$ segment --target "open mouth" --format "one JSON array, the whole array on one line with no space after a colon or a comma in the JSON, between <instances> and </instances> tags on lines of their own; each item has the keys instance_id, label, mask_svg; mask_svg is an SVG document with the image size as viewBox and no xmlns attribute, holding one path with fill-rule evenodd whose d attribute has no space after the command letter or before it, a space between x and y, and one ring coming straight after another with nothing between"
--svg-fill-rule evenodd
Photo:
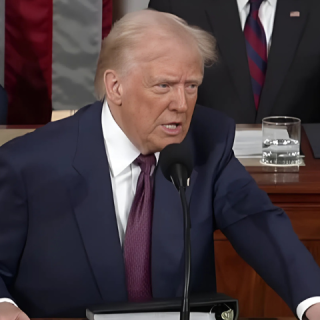
<instances>
[{"instance_id":1,"label":"open mouth","mask_svg":"<svg viewBox=\"0 0 320 320\"><path fill-rule=\"evenodd\" d=\"M175 129L180 125L178 124L168 124L163 126L166 128L169 129Z\"/></svg>"},{"instance_id":2,"label":"open mouth","mask_svg":"<svg viewBox=\"0 0 320 320\"><path fill-rule=\"evenodd\" d=\"M180 123L170 123L166 124L163 124L162 126L165 132L170 135L176 135L180 133L182 129L182 124Z\"/></svg>"}]
</instances>

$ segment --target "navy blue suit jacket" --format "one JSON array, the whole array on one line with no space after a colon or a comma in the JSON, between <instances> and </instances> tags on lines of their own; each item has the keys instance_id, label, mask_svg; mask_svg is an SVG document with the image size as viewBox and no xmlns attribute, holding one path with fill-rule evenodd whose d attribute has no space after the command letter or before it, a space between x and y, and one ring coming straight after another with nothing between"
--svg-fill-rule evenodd
<instances>
[{"instance_id":1,"label":"navy blue suit jacket","mask_svg":"<svg viewBox=\"0 0 320 320\"><path fill-rule=\"evenodd\" d=\"M118 233L108 163L104 144L101 123L102 102L98 102L81 110L74 116L58 122L48 124L32 133L7 143L0 150L0 297L11 297L30 317L85 317L85 306L114 301L125 301L127 297L123 256ZM190 200L192 251L192 268L191 293L214 291L216 286L214 256L213 231L219 227L229 239L239 254L259 272L263 277L281 296L293 310L303 299L319 294L320 273L317 265L310 254L297 238L286 215L281 209L274 207L265 193L259 189L254 181L233 155L234 122L218 112L197 105L187 138L193 146L195 165L187 195ZM155 174L155 197L152 236L152 288L154 298L165 298L181 296L183 287L183 217L179 196L173 185L165 179L158 167Z\"/></svg>"}]
</instances>

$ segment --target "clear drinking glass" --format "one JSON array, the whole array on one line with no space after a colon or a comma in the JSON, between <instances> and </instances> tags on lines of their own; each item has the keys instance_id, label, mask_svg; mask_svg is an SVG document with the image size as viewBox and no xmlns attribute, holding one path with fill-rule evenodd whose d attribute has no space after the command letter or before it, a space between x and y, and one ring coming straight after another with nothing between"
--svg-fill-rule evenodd
<instances>
[{"instance_id":1,"label":"clear drinking glass","mask_svg":"<svg viewBox=\"0 0 320 320\"><path fill-rule=\"evenodd\" d=\"M300 165L300 150L301 128L301 120L293 117L279 116L274 116L272 117L267 117L262 120L262 157L261 161L263 164L276 165Z\"/></svg>"}]
</instances>

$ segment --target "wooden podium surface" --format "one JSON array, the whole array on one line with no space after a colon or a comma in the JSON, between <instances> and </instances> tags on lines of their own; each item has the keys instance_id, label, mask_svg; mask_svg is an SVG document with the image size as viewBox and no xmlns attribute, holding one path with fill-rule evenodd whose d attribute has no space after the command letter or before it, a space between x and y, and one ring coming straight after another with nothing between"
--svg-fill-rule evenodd
<instances>
[{"instance_id":1,"label":"wooden podium surface","mask_svg":"<svg viewBox=\"0 0 320 320\"><path fill-rule=\"evenodd\" d=\"M305 156L305 167L301 167L298 173L265 173L261 167L246 167L261 189L268 193L270 198L274 204L284 209L290 218L294 229L302 241L312 254L320 266L320 159L314 159L311 148L306 135L302 129L302 151ZM216 258L217 288L219 292L223 292L239 300L240 317L282 317L293 316L293 314L278 295L257 275L255 271L240 258L227 240L220 231L216 231L214 236L215 240Z\"/></svg>"},{"instance_id":2,"label":"wooden podium surface","mask_svg":"<svg viewBox=\"0 0 320 320\"><path fill-rule=\"evenodd\" d=\"M274 204L284 209L290 218L295 231L320 265L320 159L314 159L310 145L304 132L302 129L302 151L305 156L305 167L300 167L299 173L290 173L264 172L264 167L246 167L261 189L267 192ZM270 287L256 274L254 270L241 259L221 232L217 231L214 235L216 254L216 267L218 292L223 292L239 300L240 312L241 317L269 318L288 317L293 317L292 312ZM14 137L32 131L33 127L12 127L0 126L0 145ZM246 128L256 128L260 125L253 125Z\"/></svg>"}]
</instances>

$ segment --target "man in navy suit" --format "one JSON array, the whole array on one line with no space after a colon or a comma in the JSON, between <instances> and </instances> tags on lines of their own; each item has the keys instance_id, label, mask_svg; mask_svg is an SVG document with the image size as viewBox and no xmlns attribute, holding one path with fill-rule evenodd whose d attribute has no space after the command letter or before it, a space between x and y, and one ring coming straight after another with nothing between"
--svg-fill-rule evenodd
<instances>
[{"instance_id":1,"label":"man in navy suit","mask_svg":"<svg viewBox=\"0 0 320 320\"><path fill-rule=\"evenodd\" d=\"M8 101L6 92L2 86L0 84L0 125L2 125L6 124L7 116Z\"/></svg>"},{"instance_id":2,"label":"man in navy suit","mask_svg":"<svg viewBox=\"0 0 320 320\"><path fill-rule=\"evenodd\" d=\"M104 100L82 109L74 116L47 126L8 143L0 149L0 317L5 320L32 317L85 317L85 306L116 301L127 301L132 295L131 276L148 263L152 273L140 272L143 281L148 280L153 298L181 297L183 290L183 219L179 195L172 184L166 180L154 162L147 175L135 160L149 157L156 161L161 150L168 144L186 141L192 146L195 164L187 194L190 201L192 254L191 293L214 291L216 287L213 236L214 229L221 229L239 253L279 294L295 313L303 304L307 315L312 320L319 316L319 305L307 299L320 295L320 270L311 255L298 239L285 213L273 205L234 156L232 149L234 134L234 121L216 111L196 105L198 87L202 82L204 64L210 63L216 58L211 36L206 32L190 27L174 16L163 13L145 11L127 15L116 23L108 38L104 40L98 65L95 84L98 97ZM134 233L130 220L133 214L145 213L131 211L136 205L136 197L140 192L141 176L144 182L145 194L154 186L152 221L149 232L150 261L127 263L128 246L127 233L133 234L132 241L142 235ZM132 247L138 253L146 243ZM150 197L140 205L146 210ZM300 319L305 311L298 311Z\"/></svg>"}]
</instances>

